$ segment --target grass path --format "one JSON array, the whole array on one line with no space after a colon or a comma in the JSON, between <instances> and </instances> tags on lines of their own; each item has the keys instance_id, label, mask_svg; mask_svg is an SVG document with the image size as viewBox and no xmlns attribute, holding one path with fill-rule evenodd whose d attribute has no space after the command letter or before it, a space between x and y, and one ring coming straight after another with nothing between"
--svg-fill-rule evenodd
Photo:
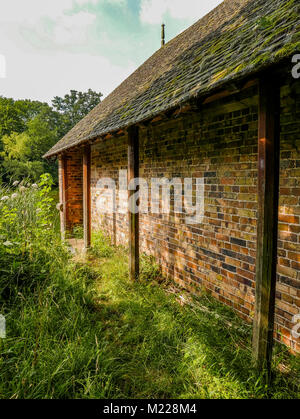
<instances>
[{"instance_id":1,"label":"grass path","mask_svg":"<svg viewBox=\"0 0 300 419\"><path fill-rule=\"evenodd\" d=\"M251 368L251 329L235 316L232 311L205 296L193 301L193 306L183 304L180 295L170 293L174 288L173 284L159 283L159 272L147 259L143 259L141 281L137 283L131 283L128 278L126 250L120 249L111 249L101 237L96 239L95 244L87 260L75 260L52 267L47 280L30 289L19 292L15 300L3 308L7 314L7 339L0 340L0 398L232 398L299 398L299 390L293 377L299 377L299 359L288 356L284 348L277 346L274 367L284 361L290 370L290 374L276 374L272 386L268 389L261 378Z\"/></svg>"},{"instance_id":2,"label":"grass path","mask_svg":"<svg viewBox=\"0 0 300 419\"><path fill-rule=\"evenodd\" d=\"M110 251L109 247L100 247L98 258L92 263L99 275L96 285L96 290L99 318L102 325L102 343L105 347L102 368L109 379L106 396L111 397L156 398L219 398L272 397L297 397L297 388L291 389L291 382L282 375L277 376L271 389L267 390L263 382L251 368L251 329L235 316L232 311L205 296L193 301L193 305L180 304L182 294L185 300L194 300L191 296L183 293L171 295L168 290L175 288L170 284L158 284L155 279L159 274L145 258L142 264L142 276L140 284L133 284L128 281L127 256L124 250ZM277 365L284 359L290 359L282 347L277 347Z\"/></svg>"}]
</instances>

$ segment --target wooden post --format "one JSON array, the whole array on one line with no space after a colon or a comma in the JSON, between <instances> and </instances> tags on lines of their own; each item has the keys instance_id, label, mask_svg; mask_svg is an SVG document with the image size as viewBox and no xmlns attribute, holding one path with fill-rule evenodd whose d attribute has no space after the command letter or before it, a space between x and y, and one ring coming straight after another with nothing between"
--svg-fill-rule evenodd
<instances>
[{"instance_id":1,"label":"wooden post","mask_svg":"<svg viewBox=\"0 0 300 419\"><path fill-rule=\"evenodd\" d=\"M65 155L59 155L59 191L60 205L59 203L60 209L60 218L61 232L62 240L64 240L66 235L68 219L68 211L67 204L68 196L67 168L67 159Z\"/></svg>"},{"instance_id":2,"label":"wooden post","mask_svg":"<svg viewBox=\"0 0 300 419\"><path fill-rule=\"evenodd\" d=\"M84 238L84 245L85 249L90 248L91 244L91 150L89 145L85 146L83 154L83 216Z\"/></svg>"},{"instance_id":3,"label":"wooden post","mask_svg":"<svg viewBox=\"0 0 300 419\"><path fill-rule=\"evenodd\" d=\"M277 255L278 221L279 177L280 155L280 88L277 81L272 78L265 76L260 79L259 86L259 127L258 150L258 214L257 237L256 276L256 298L253 334L253 356L256 367L261 370L266 369L270 371L272 356L274 325Z\"/></svg>"},{"instance_id":4,"label":"wooden post","mask_svg":"<svg viewBox=\"0 0 300 419\"><path fill-rule=\"evenodd\" d=\"M131 196L134 195L135 191L130 191L128 188L128 206L129 228L129 250L130 254L129 259L129 263L130 279L134 281L138 280L139 276L139 214L134 214L134 207L131 201ZM139 128L135 126L128 129L128 185L134 179L139 178Z\"/></svg>"}]
</instances>

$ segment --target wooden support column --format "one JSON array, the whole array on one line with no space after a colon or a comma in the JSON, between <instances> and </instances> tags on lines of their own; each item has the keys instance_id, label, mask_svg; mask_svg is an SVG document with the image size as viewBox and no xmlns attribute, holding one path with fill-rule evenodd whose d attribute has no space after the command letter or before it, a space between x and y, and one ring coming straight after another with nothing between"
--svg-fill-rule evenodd
<instances>
[{"instance_id":1,"label":"wooden support column","mask_svg":"<svg viewBox=\"0 0 300 419\"><path fill-rule=\"evenodd\" d=\"M133 201L131 203L131 198L136 192L128 189L128 203L129 231L129 265L130 279L134 281L138 280L139 276L139 213L135 214ZM139 128L135 126L128 129L128 185L134 179L139 178Z\"/></svg>"},{"instance_id":2,"label":"wooden support column","mask_svg":"<svg viewBox=\"0 0 300 419\"><path fill-rule=\"evenodd\" d=\"M67 229L68 219L68 210L67 206L68 194L67 169L67 159L65 155L60 155L59 158L59 194L60 202L59 206L60 214L60 218L61 234L63 241L65 238Z\"/></svg>"},{"instance_id":3,"label":"wooden support column","mask_svg":"<svg viewBox=\"0 0 300 419\"><path fill-rule=\"evenodd\" d=\"M259 86L259 111L258 166L258 214L257 237L256 276L256 298L253 334L253 356L256 367L261 370L265 369L270 370L272 355L274 324L275 303L277 256L278 218L279 180L280 154L280 89L278 81L269 76L265 76L260 79Z\"/></svg>"},{"instance_id":4,"label":"wooden support column","mask_svg":"<svg viewBox=\"0 0 300 419\"><path fill-rule=\"evenodd\" d=\"M91 152L90 145L86 145L84 149L83 156L83 216L84 238L84 243L85 249L90 248L91 244Z\"/></svg>"}]
</instances>

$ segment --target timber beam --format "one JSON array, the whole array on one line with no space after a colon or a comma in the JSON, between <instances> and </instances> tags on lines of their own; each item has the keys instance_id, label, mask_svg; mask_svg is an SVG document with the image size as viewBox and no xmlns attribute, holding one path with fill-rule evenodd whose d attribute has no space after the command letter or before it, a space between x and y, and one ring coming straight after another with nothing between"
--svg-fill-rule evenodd
<instances>
[{"instance_id":1,"label":"timber beam","mask_svg":"<svg viewBox=\"0 0 300 419\"><path fill-rule=\"evenodd\" d=\"M68 199L68 187L67 164L67 158L65 154L61 154L58 158L59 164L59 191L60 205L59 209L60 211L60 218L61 236L64 241L67 229L68 221L68 207L67 203Z\"/></svg>"},{"instance_id":2,"label":"timber beam","mask_svg":"<svg viewBox=\"0 0 300 419\"><path fill-rule=\"evenodd\" d=\"M278 218L279 184L280 152L280 88L277 80L267 75L261 77L259 83L259 116L258 139L258 201L257 234L256 279L256 293L255 314L253 332L253 357L256 367L261 370L266 369L270 371L272 355L274 326L277 256Z\"/></svg>"},{"instance_id":3,"label":"timber beam","mask_svg":"<svg viewBox=\"0 0 300 419\"><path fill-rule=\"evenodd\" d=\"M139 213L136 213L135 208L135 204L133 197L136 191L129 189L130 182L139 177L139 129L136 125L132 127L128 128L128 207L129 229L129 265L130 279L133 281L137 281L139 277Z\"/></svg>"},{"instance_id":4,"label":"timber beam","mask_svg":"<svg viewBox=\"0 0 300 419\"><path fill-rule=\"evenodd\" d=\"M86 145L83 152L83 217L84 239L84 245L85 249L90 248L91 244L91 149L90 145Z\"/></svg>"}]
</instances>

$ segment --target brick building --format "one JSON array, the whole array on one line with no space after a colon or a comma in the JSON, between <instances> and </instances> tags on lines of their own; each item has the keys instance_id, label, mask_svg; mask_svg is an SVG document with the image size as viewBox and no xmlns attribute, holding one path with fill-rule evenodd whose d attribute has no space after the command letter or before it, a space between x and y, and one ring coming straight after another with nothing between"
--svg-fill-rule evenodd
<instances>
[{"instance_id":1,"label":"brick building","mask_svg":"<svg viewBox=\"0 0 300 419\"><path fill-rule=\"evenodd\" d=\"M164 273L192 292L199 292L203 286L218 300L230 306L247 321L254 322L254 354L257 360L268 357L270 337L273 327L275 302L275 337L296 352L300 352L300 339L292 332L295 327L295 318L300 312L300 84L296 54L300 49L300 3L296 0L227 0L187 30L161 48L50 150L45 157L59 157L60 197L63 204L62 229L71 229L76 225L84 225L85 243L89 246L91 229L103 229L111 238L113 243L130 245L130 267L132 278L138 276L138 251L155 256ZM172 203L169 214L144 213L140 214L105 211L105 200L99 205L98 180L111 177L121 191L115 205L122 207L128 195L120 181L120 174L127 170L129 180L138 176L149 181L153 178L204 178L204 218L197 224L190 225L184 222L185 214L176 212Z\"/></svg>"}]
</instances>

